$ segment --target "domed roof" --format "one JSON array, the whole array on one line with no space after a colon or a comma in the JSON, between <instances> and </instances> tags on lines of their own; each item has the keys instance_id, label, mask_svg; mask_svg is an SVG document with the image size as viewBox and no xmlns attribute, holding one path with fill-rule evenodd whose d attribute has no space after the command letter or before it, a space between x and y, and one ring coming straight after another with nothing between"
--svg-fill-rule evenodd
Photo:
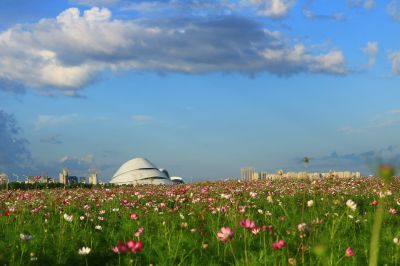
<instances>
[{"instance_id":1,"label":"domed roof","mask_svg":"<svg viewBox=\"0 0 400 266\"><path fill-rule=\"evenodd\" d=\"M148 160L144 158L134 158L126 162L118 169L113 178L129 171L141 169L155 169L156 167Z\"/></svg>"},{"instance_id":2,"label":"domed roof","mask_svg":"<svg viewBox=\"0 0 400 266\"><path fill-rule=\"evenodd\" d=\"M135 158L128 161L121 166L114 175L109 183L120 184L170 184L172 183L168 175L164 171L160 171L157 167L145 158Z\"/></svg>"}]
</instances>

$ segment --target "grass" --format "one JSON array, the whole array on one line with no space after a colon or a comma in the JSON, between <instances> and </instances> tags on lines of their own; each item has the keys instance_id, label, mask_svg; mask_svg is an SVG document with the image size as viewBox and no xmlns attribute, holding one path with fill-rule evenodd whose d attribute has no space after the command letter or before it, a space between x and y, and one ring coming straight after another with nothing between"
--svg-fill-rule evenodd
<instances>
[{"instance_id":1,"label":"grass","mask_svg":"<svg viewBox=\"0 0 400 266\"><path fill-rule=\"evenodd\" d=\"M356 179L294 180L289 179L253 181L205 182L187 185L86 188L64 188L0 191L0 264L15 265L173 265L367 265L369 261L371 234L377 209L382 207L382 224L380 232L378 265L399 265L400 246L393 243L393 238L400 236L400 222L398 214L389 213L389 208L398 209L400 204L399 179L393 179L389 187L385 189L377 178L360 178ZM143 250L137 252L116 253L111 250L118 242L139 241L143 243ZM230 227L234 233L233 239L224 243L216 237L221 227ZM240 226L240 220L251 219L260 230L251 231ZM379 201L379 193L391 189L392 195L385 197L385 201ZM272 244L282 239L287 244L279 249L273 249ZM88 255L79 255L78 250L85 246L92 249ZM345 203L350 199L358 205L354 212ZM133 235L142 226L145 231L138 237ZM345 256L348 246L353 250L354 256ZM64 218L64 213L73 216L71 223ZM131 220L131 213L137 213L139 220ZM32 236L32 240L23 240L20 235ZM298 224L305 223L306 227L299 231ZM370 205L374 199L378 200L378 206ZM311 199L314 203L310 208L306 205ZM100 224L101 230L95 229Z\"/></svg>"}]
</instances>

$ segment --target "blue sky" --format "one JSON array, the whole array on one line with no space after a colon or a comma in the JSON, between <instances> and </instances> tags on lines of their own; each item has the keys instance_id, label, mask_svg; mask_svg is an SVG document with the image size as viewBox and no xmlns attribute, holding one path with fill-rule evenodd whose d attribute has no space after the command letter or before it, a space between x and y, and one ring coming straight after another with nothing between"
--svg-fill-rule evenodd
<instances>
[{"instance_id":1,"label":"blue sky","mask_svg":"<svg viewBox=\"0 0 400 266\"><path fill-rule=\"evenodd\" d=\"M300 159L306 155L312 158L308 169L317 171L342 170L359 170L368 175L375 161L400 159L400 34L400 1L348 0L336 1L257 0L185 1L179 0L147 1L97 0L43 1L0 1L0 170L9 174L47 174L55 176L62 167L69 167L71 174L86 175L89 169L97 169L102 180L108 180L123 162L134 157L146 157L172 174L197 180L223 178L239 176L241 167L252 166L258 170L273 172L279 169L304 170Z\"/></svg>"}]
</instances>

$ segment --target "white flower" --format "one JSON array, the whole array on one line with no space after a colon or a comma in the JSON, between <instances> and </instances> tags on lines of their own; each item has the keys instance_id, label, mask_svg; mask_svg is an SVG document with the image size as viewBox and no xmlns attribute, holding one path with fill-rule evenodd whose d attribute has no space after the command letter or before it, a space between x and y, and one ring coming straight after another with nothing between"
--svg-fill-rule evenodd
<instances>
[{"instance_id":1,"label":"white flower","mask_svg":"<svg viewBox=\"0 0 400 266\"><path fill-rule=\"evenodd\" d=\"M102 230L102 226L98 225L96 225L95 228L97 230Z\"/></svg>"},{"instance_id":2,"label":"white flower","mask_svg":"<svg viewBox=\"0 0 400 266\"><path fill-rule=\"evenodd\" d=\"M28 241L32 239L34 237L32 235L28 235L21 233L20 236L21 240L23 240Z\"/></svg>"},{"instance_id":3,"label":"white flower","mask_svg":"<svg viewBox=\"0 0 400 266\"><path fill-rule=\"evenodd\" d=\"M73 215L69 215L65 213L63 217L66 221L71 222L72 222L73 218Z\"/></svg>"},{"instance_id":4,"label":"white flower","mask_svg":"<svg viewBox=\"0 0 400 266\"><path fill-rule=\"evenodd\" d=\"M386 197L387 196L391 196L392 194L392 193L389 189L388 191L382 192L383 191L379 192L379 197L382 198Z\"/></svg>"},{"instance_id":5,"label":"white flower","mask_svg":"<svg viewBox=\"0 0 400 266\"><path fill-rule=\"evenodd\" d=\"M302 232L304 231L308 231L308 227L306 223L299 223L297 227L298 231Z\"/></svg>"},{"instance_id":6,"label":"white flower","mask_svg":"<svg viewBox=\"0 0 400 266\"><path fill-rule=\"evenodd\" d=\"M393 243L397 245L400 245L400 239L396 237L393 239Z\"/></svg>"},{"instance_id":7,"label":"white flower","mask_svg":"<svg viewBox=\"0 0 400 266\"><path fill-rule=\"evenodd\" d=\"M307 200L307 205L308 207L312 207L314 205L314 201L313 200L309 200L308 202Z\"/></svg>"},{"instance_id":8,"label":"white flower","mask_svg":"<svg viewBox=\"0 0 400 266\"><path fill-rule=\"evenodd\" d=\"M79 249L78 253L81 255L88 255L91 251L92 250L88 247L81 247L83 248Z\"/></svg>"},{"instance_id":9,"label":"white flower","mask_svg":"<svg viewBox=\"0 0 400 266\"><path fill-rule=\"evenodd\" d=\"M349 208L353 211L355 211L357 207L357 204L350 199L348 200L347 200L346 204L348 208Z\"/></svg>"},{"instance_id":10,"label":"white flower","mask_svg":"<svg viewBox=\"0 0 400 266\"><path fill-rule=\"evenodd\" d=\"M259 214L263 214L263 210L261 209L259 209L257 210Z\"/></svg>"}]
</instances>

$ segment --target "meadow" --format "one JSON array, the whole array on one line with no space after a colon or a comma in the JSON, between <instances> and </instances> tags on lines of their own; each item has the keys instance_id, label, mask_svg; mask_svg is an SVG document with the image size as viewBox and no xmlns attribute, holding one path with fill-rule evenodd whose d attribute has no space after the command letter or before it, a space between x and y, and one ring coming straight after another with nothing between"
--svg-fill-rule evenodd
<instances>
[{"instance_id":1,"label":"meadow","mask_svg":"<svg viewBox=\"0 0 400 266\"><path fill-rule=\"evenodd\" d=\"M400 222L398 213L400 202L400 178L394 178L387 187L379 179L363 177L356 179L334 179L302 180L284 179L274 180L205 182L168 186L154 186L148 185L115 187L101 186L90 188L52 188L0 191L0 265L365 265L369 264L370 246L374 222L378 208L382 210L382 223L380 231L378 265L400 265Z\"/></svg>"}]
</instances>

